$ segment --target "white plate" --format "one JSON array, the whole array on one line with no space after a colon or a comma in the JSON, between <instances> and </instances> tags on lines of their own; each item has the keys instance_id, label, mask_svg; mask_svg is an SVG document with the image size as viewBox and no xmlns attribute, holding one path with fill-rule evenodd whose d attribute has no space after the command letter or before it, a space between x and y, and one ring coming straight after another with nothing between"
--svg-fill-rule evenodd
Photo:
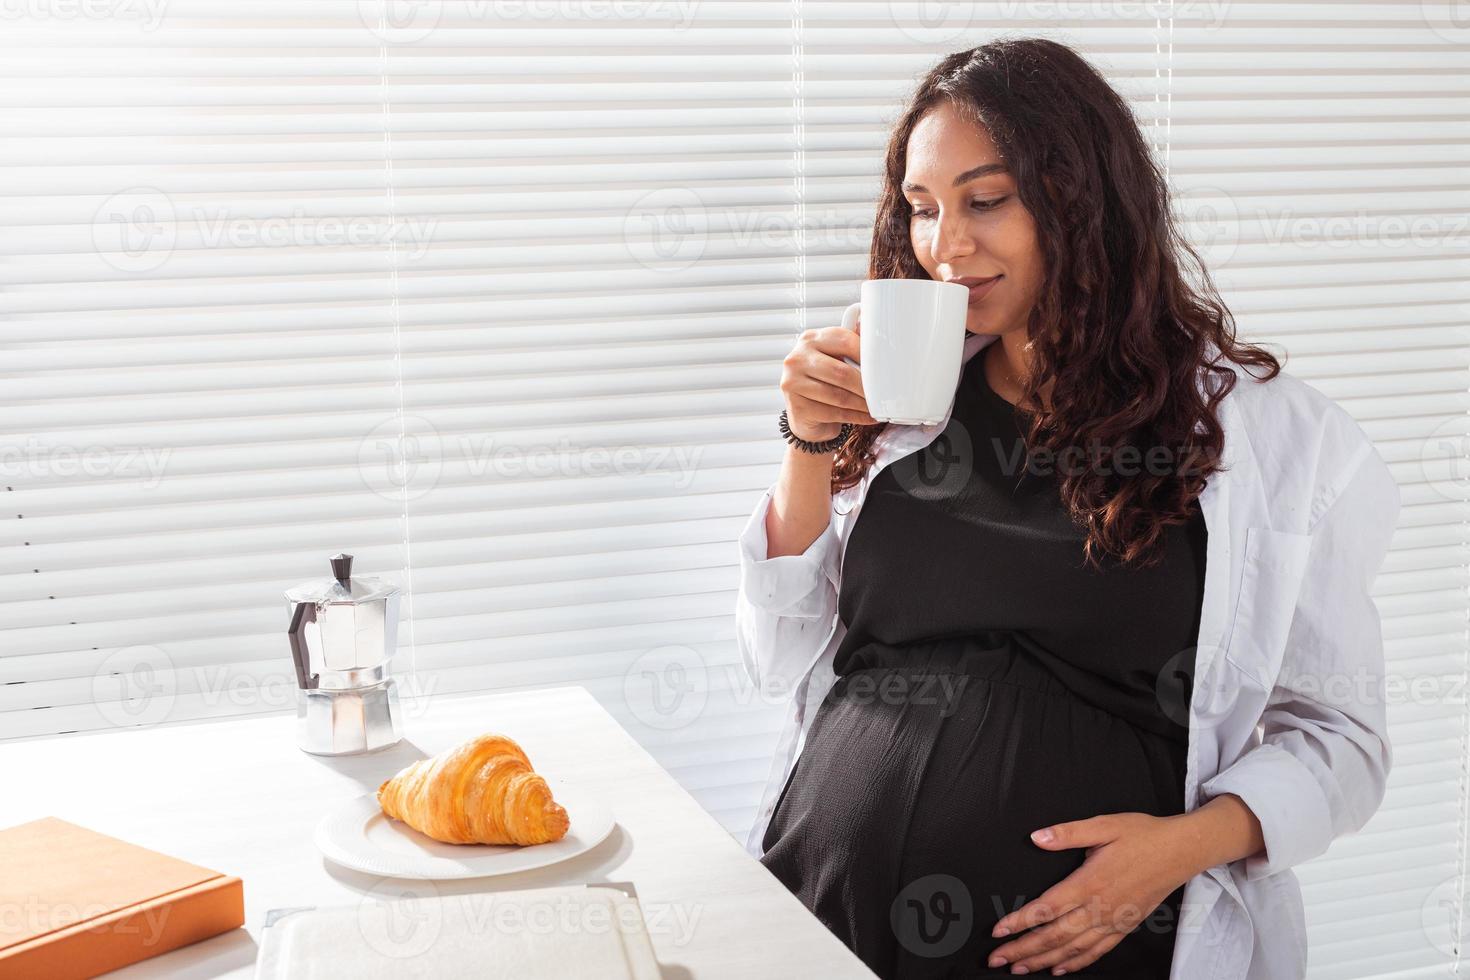
<instances>
[{"instance_id":1,"label":"white plate","mask_svg":"<svg viewBox=\"0 0 1470 980\"><path fill-rule=\"evenodd\" d=\"M600 797L559 779L547 779L555 800L566 809L571 822L567 834L559 841L529 846L465 844L458 845L439 842L384 814L374 793L353 799L324 816L318 825L313 839L323 855L337 864L370 874L405 878L454 879L499 875L535 869L573 858L595 847L609 835L615 823L612 811Z\"/></svg>"}]
</instances>

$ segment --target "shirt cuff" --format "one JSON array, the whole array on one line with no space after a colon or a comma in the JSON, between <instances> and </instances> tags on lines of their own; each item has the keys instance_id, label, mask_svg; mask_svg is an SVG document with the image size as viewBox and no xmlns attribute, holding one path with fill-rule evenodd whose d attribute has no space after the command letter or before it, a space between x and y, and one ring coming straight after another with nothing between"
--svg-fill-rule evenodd
<instances>
[{"instance_id":1,"label":"shirt cuff","mask_svg":"<svg viewBox=\"0 0 1470 980\"><path fill-rule=\"evenodd\" d=\"M837 588L841 544L834 519L829 515L828 527L800 554L767 558L768 549L765 521L773 496L773 488L768 488L755 508L739 537L741 590L745 598L754 606L767 612L799 618L815 618L831 612L825 597L826 588Z\"/></svg>"},{"instance_id":2,"label":"shirt cuff","mask_svg":"<svg viewBox=\"0 0 1470 980\"><path fill-rule=\"evenodd\" d=\"M1201 802L1228 792L1240 797L1260 822L1265 846L1263 852L1243 858L1247 880L1256 880L1287 869L1324 852L1334 837L1331 811L1317 779L1300 759L1275 744L1263 743L1247 751L1236 762L1201 784Z\"/></svg>"}]
</instances>

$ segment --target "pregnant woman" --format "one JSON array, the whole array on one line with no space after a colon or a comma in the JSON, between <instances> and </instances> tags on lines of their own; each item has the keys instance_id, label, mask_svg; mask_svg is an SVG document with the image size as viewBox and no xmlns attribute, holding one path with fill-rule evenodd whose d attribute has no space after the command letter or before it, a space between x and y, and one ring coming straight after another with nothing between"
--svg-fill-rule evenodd
<instances>
[{"instance_id":1,"label":"pregnant woman","mask_svg":"<svg viewBox=\"0 0 1470 980\"><path fill-rule=\"evenodd\" d=\"M1262 680L1297 666L1382 671L1381 633L1368 591L1398 511L1397 487L1364 435L1339 407L1284 373L1271 353L1239 342L1213 287L1185 281L1163 181L1127 105L1076 52L1048 40L1005 40L946 57L919 85L891 137L868 275L953 281L969 286L966 358L947 421L933 426L882 424L867 414L856 335L837 326L806 331L783 364L783 432L789 444L781 472L743 534L739 643L752 676L788 680L802 745L752 840L760 861L881 978L951 978L1049 972L1133 980L1297 977L1305 961L1299 892L1286 868L1364 821L1380 800L1390 755L1380 706L1285 697ZM1198 640L1219 635L1223 614L1204 622L1208 589L1229 589L1231 552L1245 553L1234 636L1223 659ZM1196 878L1204 926L1181 923L1187 883ZM1262 720L1271 743L1245 751ZM1236 371L1260 366L1270 386ZM1211 690L1194 690L1208 659Z\"/></svg>"}]
</instances>

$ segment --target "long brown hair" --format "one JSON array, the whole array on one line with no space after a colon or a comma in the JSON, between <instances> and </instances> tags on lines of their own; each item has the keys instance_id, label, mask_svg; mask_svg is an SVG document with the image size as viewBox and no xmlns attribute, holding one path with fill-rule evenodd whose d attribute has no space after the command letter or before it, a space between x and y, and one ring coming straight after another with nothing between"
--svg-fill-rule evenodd
<instances>
[{"instance_id":1,"label":"long brown hair","mask_svg":"<svg viewBox=\"0 0 1470 980\"><path fill-rule=\"evenodd\" d=\"M1170 212L1168 187L1126 102L1086 60L1064 44L1040 38L1007 38L946 56L922 79L903 110L887 145L883 183L869 256L868 278L930 278L914 254L910 237L910 208L900 188L910 134L922 116L946 101L989 133L1016 181L1021 202L1033 218L1045 268L1044 281L1028 321L1032 371L1024 383L1020 404L1042 406L1039 392L1054 378L1051 410L1037 408L1024 432L1028 451L1062 452L1065 447L1092 446L1087 465L1057 471L1064 506L1086 533L1085 559L1097 567L1099 549L1128 563L1151 565L1161 558L1163 527L1183 521L1218 464L1224 437L1215 409L1238 381L1234 370L1217 358L1267 368L1263 381L1277 376L1282 366L1268 350L1235 340L1235 324L1197 253L1177 231ZM831 487L833 493L858 483L875 460L874 443L885 423L856 427L837 453ZM1105 466L1122 448L1144 456L1160 445L1184 465L1163 467ZM1181 269L1181 257L1192 259L1199 283L1191 286ZM1202 395L1205 370L1218 376Z\"/></svg>"}]
</instances>

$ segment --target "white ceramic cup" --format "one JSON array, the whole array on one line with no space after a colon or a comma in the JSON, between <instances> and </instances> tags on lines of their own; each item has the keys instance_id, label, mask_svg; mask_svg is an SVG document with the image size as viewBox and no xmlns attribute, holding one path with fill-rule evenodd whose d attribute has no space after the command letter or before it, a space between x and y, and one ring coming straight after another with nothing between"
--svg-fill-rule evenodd
<instances>
[{"instance_id":1,"label":"white ceramic cup","mask_svg":"<svg viewBox=\"0 0 1470 980\"><path fill-rule=\"evenodd\" d=\"M939 423L949 412L962 370L969 292L962 284L925 279L880 279L862 281L859 300L845 309L841 326L854 331L861 316L860 367L869 414L876 420L904 424Z\"/></svg>"}]
</instances>

